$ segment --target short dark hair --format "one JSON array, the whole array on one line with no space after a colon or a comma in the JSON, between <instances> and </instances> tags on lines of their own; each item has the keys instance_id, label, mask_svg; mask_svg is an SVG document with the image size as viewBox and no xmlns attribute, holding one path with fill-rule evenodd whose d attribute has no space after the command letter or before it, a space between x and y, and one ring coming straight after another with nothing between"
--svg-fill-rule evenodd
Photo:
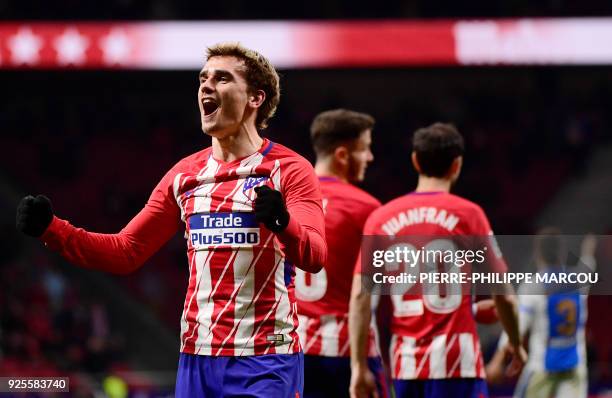
<instances>
[{"instance_id":1,"label":"short dark hair","mask_svg":"<svg viewBox=\"0 0 612 398\"><path fill-rule=\"evenodd\" d=\"M455 158L464 154L464 139L453 124L439 123L439 122L415 131L412 142L414 151L421 169L421 173L428 176L440 178L446 176Z\"/></svg>"},{"instance_id":2,"label":"short dark hair","mask_svg":"<svg viewBox=\"0 0 612 398\"><path fill-rule=\"evenodd\" d=\"M269 60L259 53L253 50L244 47L238 43L220 43L208 48L206 58L208 60L213 57L220 56L231 56L243 61L246 67L245 74L245 78L251 90L263 90L265 93L265 100L258 110L256 118L256 126L259 130L268 127L268 120L274 115L280 100L280 92L279 75Z\"/></svg>"},{"instance_id":3,"label":"short dark hair","mask_svg":"<svg viewBox=\"0 0 612 398\"><path fill-rule=\"evenodd\" d=\"M566 254L566 246L565 241L560 229L553 227L545 227L540 230L536 236L534 242L534 250L547 265L561 266Z\"/></svg>"},{"instance_id":4,"label":"short dark hair","mask_svg":"<svg viewBox=\"0 0 612 398\"><path fill-rule=\"evenodd\" d=\"M346 109L335 109L319 113L314 119L310 127L312 145L317 155L328 154L332 152L339 146L347 142L358 138L365 130L372 129L375 123L375 119L371 115Z\"/></svg>"}]
</instances>

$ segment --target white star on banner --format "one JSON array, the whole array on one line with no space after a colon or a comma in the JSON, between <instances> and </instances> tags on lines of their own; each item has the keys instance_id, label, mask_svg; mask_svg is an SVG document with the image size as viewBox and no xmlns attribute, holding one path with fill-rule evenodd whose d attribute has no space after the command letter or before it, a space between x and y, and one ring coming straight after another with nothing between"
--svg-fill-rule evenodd
<instances>
[{"instance_id":1,"label":"white star on banner","mask_svg":"<svg viewBox=\"0 0 612 398\"><path fill-rule=\"evenodd\" d=\"M101 40L101 47L103 51L104 61L108 64L119 64L125 61L129 55L131 50L129 40L127 36L123 30L115 28L111 30L111 32Z\"/></svg>"},{"instance_id":2,"label":"white star on banner","mask_svg":"<svg viewBox=\"0 0 612 398\"><path fill-rule=\"evenodd\" d=\"M54 45L57 52L57 58L59 63L63 65L71 64L76 65L81 64L86 60L85 52L89 44L89 40L78 32L78 30L74 28L67 28L63 34L54 41Z\"/></svg>"},{"instance_id":3,"label":"white star on banner","mask_svg":"<svg viewBox=\"0 0 612 398\"><path fill-rule=\"evenodd\" d=\"M39 36L35 35L29 27L21 27L15 35L8 39L8 44L11 54L12 61L16 64L35 64L39 59L39 52L43 45L42 40Z\"/></svg>"}]
</instances>

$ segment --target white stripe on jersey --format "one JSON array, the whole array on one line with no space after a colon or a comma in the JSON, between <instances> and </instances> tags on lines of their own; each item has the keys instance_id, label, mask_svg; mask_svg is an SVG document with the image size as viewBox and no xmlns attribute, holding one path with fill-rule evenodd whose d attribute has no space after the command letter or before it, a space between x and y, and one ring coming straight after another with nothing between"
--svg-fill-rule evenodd
<instances>
[{"instance_id":1,"label":"white stripe on jersey","mask_svg":"<svg viewBox=\"0 0 612 398\"><path fill-rule=\"evenodd\" d=\"M173 181L173 193L175 200L179 206L181 214L181 216L180 214L181 220L185 221L185 215L183 207L180 204L179 195L178 193L180 185L182 184L181 179L183 175L183 173L178 173L175 177Z\"/></svg>"},{"instance_id":2,"label":"white stripe on jersey","mask_svg":"<svg viewBox=\"0 0 612 398\"><path fill-rule=\"evenodd\" d=\"M276 160L272 169L270 173L270 177L272 181L275 190L281 190L281 180L280 165L280 161Z\"/></svg>"},{"instance_id":3,"label":"white stripe on jersey","mask_svg":"<svg viewBox=\"0 0 612 398\"><path fill-rule=\"evenodd\" d=\"M429 358L429 378L433 379L446 378L446 345L447 335L438 335L433 338L429 348L430 349ZM425 364L421 364L420 368L421 367ZM423 362L426 361L424 357Z\"/></svg>"},{"instance_id":4,"label":"white stripe on jersey","mask_svg":"<svg viewBox=\"0 0 612 398\"><path fill-rule=\"evenodd\" d=\"M321 353L331 356L337 356L338 352L338 337L340 328L337 322L335 314L325 315L321 316L321 325L320 329L323 337L321 343Z\"/></svg>"},{"instance_id":5,"label":"white stripe on jersey","mask_svg":"<svg viewBox=\"0 0 612 398\"><path fill-rule=\"evenodd\" d=\"M394 361L395 364L399 364L399 379L411 379L416 377L416 339L412 337L403 337L394 335L393 338L399 340L400 346L396 354L399 360ZM395 370L393 374L396 374Z\"/></svg>"},{"instance_id":6,"label":"white stripe on jersey","mask_svg":"<svg viewBox=\"0 0 612 398\"><path fill-rule=\"evenodd\" d=\"M476 362L479 357L476 353L474 345L474 336L469 333L462 333L459 335L460 355L460 373L461 377L476 377ZM451 376L454 371L453 368L451 371Z\"/></svg>"}]
</instances>

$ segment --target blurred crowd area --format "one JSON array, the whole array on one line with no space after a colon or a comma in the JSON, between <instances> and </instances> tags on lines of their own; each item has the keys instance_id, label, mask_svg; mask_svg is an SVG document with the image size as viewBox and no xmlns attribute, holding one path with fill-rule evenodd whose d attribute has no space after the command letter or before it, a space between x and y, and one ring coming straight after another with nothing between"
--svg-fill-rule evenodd
<instances>
[{"instance_id":1,"label":"blurred crowd area","mask_svg":"<svg viewBox=\"0 0 612 398\"><path fill-rule=\"evenodd\" d=\"M109 372L122 372L129 369L126 359L126 344L120 333L111 324L103 298L84 293L80 285L57 267L64 265L46 254L42 248L33 247L31 252L10 258L0 268L1 287L0 292L0 375L20 377L70 377L71 389L74 396L91 396L94 386L100 382L94 375L104 375Z\"/></svg>"},{"instance_id":2,"label":"blurred crowd area","mask_svg":"<svg viewBox=\"0 0 612 398\"><path fill-rule=\"evenodd\" d=\"M382 3L363 0L340 0L331 2L323 0L317 0L302 4L289 3L278 0L270 0L263 2L254 2L245 0L226 2L204 2L193 0L174 2L167 0L116 0L100 2L86 2L75 0L64 0L54 3L54 7L48 7L44 0L32 0L25 2L2 0L0 4L0 17L4 19L59 19L98 20L121 19L125 20L162 19L277 19L404 18L466 18L532 16L599 16L612 14L612 6L605 0L576 1L572 0L552 0L533 2L526 0L517 0L501 2L492 2L484 0L461 2L447 0L425 1L387 0Z\"/></svg>"},{"instance_id":3,"label":"blurred crowd area","mask_svg":"<svg viewBox=\"0 0 612 398\"><path fill-rule=\"evenodd\" d=\"M415 187L416 176L410 165L410 141L413 130L436 121L454 122L467 139L464 170L455 192L483 205L497 234L534 234L534 220L564 183L583 174L589 157L597 147L610 144L612 97L612 72L605 68L436 68L407 70L395 69L281 71L282 98L278 112L264 135L314 160L309 141L309 123L318 112L340 106L371 113L377 120L373 136L374 163L370 167L363 187L385 202ZM8 94L1 99L0 174L4 189L14 193L15 202L7 204L7 213L13 214L17 199L28 193L43 193L52 199L56 215L94 232L117 232L138 212L161 177L178 160L209 145L211 140L201 132L196 98L197 72L112 72L1 72L0 82ZM129 347L115 332L104 299L82 290L65 272L66 263L15 233L12 219L0 231L4 256L0 273L0 374L14 374L22 369L39 369L44 375L74 371L105 372L128 366ZM177 335L187 280L185 241L179 234L135 274L115 278L132 296L154 311L164 325ZM589 328L590 360L597 364L592 375L598 383L610 381L611 342L602 316L610 302L608 297L593 298Z\"/></svg>"}]
</instances>

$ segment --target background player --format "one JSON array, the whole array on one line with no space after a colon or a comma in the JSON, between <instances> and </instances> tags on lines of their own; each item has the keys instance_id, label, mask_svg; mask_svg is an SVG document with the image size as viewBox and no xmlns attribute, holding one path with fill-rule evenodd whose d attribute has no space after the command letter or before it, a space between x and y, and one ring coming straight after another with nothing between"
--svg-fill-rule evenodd
<instances>
[{"instance_id":1,"label":"background player","mask_svg":"<svg viewBox=\"0 0 612 398\"><path fill-rule=\"evenodd\" d=\"M516 386L514 396L528 398L586 398L588 394L588 383L586 357L585 326L587 319L587 287L579 290L548 292L533 292L533 287L544 289L548 287L523 284L519 289L520 331L523 338L529 333L529 358ZM566 242L558 229L549 227L542 230L534 240L534 251L536 266L540 273L566 271L567 253ZM493 382L501 381L503 373L504 346L508 336L503 335L500 341L500 348L495 354L487 367L487 374ZM595 256L596 240L594 236L585 236L581 246L580 264L595 272L596 266Z\"/></svg>"},{"instance_id":2,"label":"background player","mask_svg":"<svg viewBox=\"0 0 612 398\"><path fill-rule=\"evenodd\" d=\"M198 100L202 130L212 137L212 146L181 160L164 176L153 192L143 210L118 234L98 234L79 229L53 215L50 201L43 196L24 198L18 207L17 227L26 234L38 237L51 249L57 251L71 262L89 268L119 273L134 271L178 231L181 220L185 223L190 276L181 323L181 350L176 389L176 397L259 396L295 397L302 392L303 360L296 330L297 324L293 283L293 263L310 272L318 272L325 261L326 249L320 191L312 165L294 152L259 136L258 129L265 128L279 101L279 81L277 73L266 58L237 44L221 44L208 49L207 61L199 76Z\"/></svg>"},{"instance_id":3,"label":"background player","mask_svg":"<svg viewBox=\"0 0 612 398\"><path fill-rule=\"evenodd\" d=\"M317 157L315 171L319 178L323 198L328 256L325 266L318 274L312 274L301 271L296 271L296 295L298 299L298 312L300 320L299 333L305 356L305 397L339 397L347 395L350 381L350 358L348 327L348 310L353 271L360 246L363 226L370 213L380 206L380 202L369 194L353 185L364 180L366 168L374 158L370 149L372 131L375 121L371 115L344 109L337 109L320 113L313 121L311 127L311 140ZM371 370L380 376L379 385L381 393L384 382L381 363L377 357L374 339L371 333L369 345L368 360Z\"/></svg>"},{"instance_id":4,"label":"background player","mask_svg":"<svg viewBox=\"0 0 612 398\"><path fill-rule=\"evenodd\" d=\"M479 398L487 396L483 362L473 316L471 294L419 295L392 295L393 315L390 327L392 335L390 351L392 379L397 397L470 397ZM464 140L453 125L436 123L428 127L417 130L413 137L412 162L419 175L416 191L396 199L376 210L368 219L364 228L364 235L405 235L447 237L466 235L482 237L492 234L487 217L478 205L449 193L461 170ZM351 356L352 364L351 397L361 397L371 395L373 377L365 365L365 351L370 315L370 293L361 288L360 274L354 280L350 311ZM514 298L509 293L493 296L500 319L510 338L510 351L517 354L511 367L514 372L520 370L526 355L520 344ZM411 209L425 208L433 217L423 217L405 225L399 222L397 217ZM500 256L489 256L491 269L503 272L507 266ZM419 264L420 272L427 272L429 267L437 268L438 264ZM447 222L451 216L455 221ZM452 240L445 239L452 246Z\"/></svg>"}]
</instances>

